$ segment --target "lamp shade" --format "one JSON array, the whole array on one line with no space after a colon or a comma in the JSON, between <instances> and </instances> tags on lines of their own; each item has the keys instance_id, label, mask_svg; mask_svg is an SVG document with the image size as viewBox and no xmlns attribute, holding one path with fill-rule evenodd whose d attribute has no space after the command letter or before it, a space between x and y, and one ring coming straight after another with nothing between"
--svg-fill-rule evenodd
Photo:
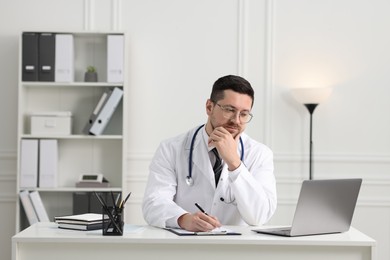
<instances>
[{"instance_id":1,"label":"lamp shade","mask_svg":"<svg viewBox=\"0 0 390 260\"><path fill-rule=\"evenodd\" d=\"M319 104L327 99L330 95L332 91L332 88L295 88L291 90L293 95L297 101L303 104Z\"/></svg>"}]
</instances>

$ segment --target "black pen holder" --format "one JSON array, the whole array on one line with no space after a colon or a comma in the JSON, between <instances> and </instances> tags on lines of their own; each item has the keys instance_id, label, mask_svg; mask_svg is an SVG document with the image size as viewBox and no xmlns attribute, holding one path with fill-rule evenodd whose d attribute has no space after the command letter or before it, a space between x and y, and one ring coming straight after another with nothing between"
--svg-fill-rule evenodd
<instances>
[{"instance_id":1,"label":"black pen holder","mask_svg":"<svg viewBox=\"0 0 390 260\"><path fill-rule=\"evenodd\" d=\"M104 207L103 210L102 214L103 222L103 235L106 236L122 236L123 234L123 228L124 224L123 219L123 208L115 207L110 207L112 206L108 207Z\"/></svg>"}]
</instances>

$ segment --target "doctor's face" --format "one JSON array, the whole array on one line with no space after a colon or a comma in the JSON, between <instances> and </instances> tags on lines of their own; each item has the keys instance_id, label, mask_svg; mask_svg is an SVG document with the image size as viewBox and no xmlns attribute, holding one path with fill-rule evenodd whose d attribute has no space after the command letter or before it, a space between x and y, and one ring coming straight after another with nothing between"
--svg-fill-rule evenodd
<instances>
[{"instance_id":1,"label":"doctor's face","mask_svg":"<svg viewBox=\"0 0 390 260\"><path fill-rule=\"evenodd\" d=\"M243 94L238 93L231 90L224 90L224 98L214 102L209 99L206 104L206 110L207 112L209 125L213 128L209 130L213 131L217 127L221 126L231 133L234 138L245 130L247 123L252 119L252 114L250 113L252 105L252 99L249 95Z\"/></svg>"}]
</instances>

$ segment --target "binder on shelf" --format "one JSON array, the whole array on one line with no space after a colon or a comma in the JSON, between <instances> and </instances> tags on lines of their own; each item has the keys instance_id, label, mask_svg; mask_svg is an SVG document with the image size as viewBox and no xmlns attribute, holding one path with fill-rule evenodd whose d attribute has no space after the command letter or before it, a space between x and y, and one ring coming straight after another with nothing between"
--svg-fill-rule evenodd
<instances>
[{"instance_id":1,"label":"binder on shelf","mask_svg":"<svg viewBox=\"0 0 390 260\"><path fill-rule=\"evenodd\" d=\"M48 215L43 203L40 195L38 191L33 191L29 193L30 199L34 208L39 221L40 222L50 222Z\"/></svg>"},{"instance_id":2,"label":"binder on shelf","mask_svg":"<svg viewBox=\"0 0 390 260\"><path fill-rule=\"evenodd\" d=\"M22 34L22 81L38 81L38 44L39 34L37 33L32 33L26 32Z\"/></svg>"},{"instance_id":3,"label":"binder on shelf","mask_svg":"<svg viewBox=\"0 0 390 260\"><path fill-rule=\"evenodd\" d=\"M100 99L84 129L84 132L93 135L98 135L102 134L107 125L111 118L115 110L122 98L123 94L123 90L117 87L104 93Z\"/></svg>"},{"instance_id":4,"label":"binder on shelf","mask_svg":"<svg viewBox=\"0 0 390 260\"><path fill-rule=\"evenodd\" d=\"M99 112L108 99L108 97L111 91L105 91L102 95L98 102L89 119L85 127L84 127L83 131L85 134L89 134L89 131L91 127L94 123L95 122Z\"/></svg>"},{"instance_id":5,"label":"binder on shelf","mask_svg":"<svg viewBox=\"0 0 390 260\"><path fill-rule=\"evenodd\" d=\"M55 37L55 78L54 82L74 82L74 39L72 34L56 34Z\"/></svg>"},{"instance_id":6,"label":"binder on shelf","mask_svg":"<svg viewBox=\"0 0 390 260\"><path fill-rule=\"evenodd\" d=\"M55 34L51 33L41 33L39 36L39 68L38 77L39 81L53 81L54 83L55 60Z\"/></svg>"},{"instance_id":7,"label":"binder on shelf","mask_svg":"<svg viewBox=\"0 0 390 260\"><path fill-rule=\"evenodd\" d=\"M124 35L108 35L107 38L107 82L114 83L122 83L124 78L124 70L123 72L124 64Z\"/></svg>"},{"instance_id":8,"label":"binder on shelf","mask_svg":"<svg viewBox=\"0 0 390 260\"><path fill-rule=\"evenodd\" d=\"M39 187L46 188L52 188L57 186L57 182L58 160L58 140L54 139L40 139L39 158Z\"/></svg>"},{"instance_id":9,"label":"binder on shelf","mask_svg":"<svg viewBox=\"0 0 390 260\"><path fill-rule=\"evenodd\" d=\"M37 187L38 179L38 139L21 139L20 160L20 187L25 188L33 188Z\"/></svg>"},{"instance_id":10,"label":"binder on shelf","mask_svg":"<svg viewBox=\"0 0 390 260\"><path fill-rule=\"evenodd\" d=\"M73 215L83 214L85 213L89 213L89 198L90 196L88 192L74 192L73 195Z\"/></svg>"},{"instance_id":11,"label":"binder on shelf","mask_svg":"<svg viewBox=\"0 0 390 260\"><path fill-rule=\"evenodd\" d=\"M37 215L35 211L29 195L29 192L26 190L24 190L20 192L19 195L21 201L25 212L28 220L30 224L31 225L35 223L39 222L38 216Z\"/></svg>"}]
</instances>

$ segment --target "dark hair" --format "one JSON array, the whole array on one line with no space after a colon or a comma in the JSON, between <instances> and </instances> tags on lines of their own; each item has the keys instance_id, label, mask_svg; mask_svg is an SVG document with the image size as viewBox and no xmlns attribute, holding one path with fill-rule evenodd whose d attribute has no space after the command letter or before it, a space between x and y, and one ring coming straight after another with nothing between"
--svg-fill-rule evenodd
<instances>
[{"instance_id":1,"label":"dark hair","mask_svg":"<svg viewBox=\"0 0 390 260\"><path fill-rule=\"evenodd\" d=\"M209 99L215 103L220 100L224 98L224 90L231 90L235 92L237 92L241 94L245 94L251 97L252 99L252 105L253 107L254 99L254 91L249 82L245 79L239 76L233 75L228 75L222 77L215 81L215 82L212 89L212 91Z\"/></svg>"}]
</instances>

